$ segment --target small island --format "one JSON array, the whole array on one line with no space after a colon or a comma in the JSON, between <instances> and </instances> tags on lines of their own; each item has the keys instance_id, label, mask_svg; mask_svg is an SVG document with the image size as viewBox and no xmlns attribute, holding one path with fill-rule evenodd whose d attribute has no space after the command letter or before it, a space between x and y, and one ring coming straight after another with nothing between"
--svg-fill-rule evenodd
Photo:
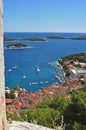
<instances>
[{"instance_id":1,"label":"small island","mask_svg":"<svg viewBox=\"0 0 86 130\"><path fill-rule=\"evenodd\" d=\"M30 48L32 47L25 44L17 43L15 44L11 44L7 45L7 47L5 48L10 49L22 49L26 48Z\"/></svg>"},{"instance_id":2,"label":"small island","mask_svg":"<svg viewBox=\"0 0 86 130\"><path fill-rule=\"evenodd\" d=\"M60 36L49 36L45 38L52 39L66 39L64 37Z\"/></svg>"},{"instance_id":3,"label":"small island","mask_svg":"<svg viewBox=\"0 0 86 130\"><path fill-rule=\"evenodd\" d=\"M4 40L5 42L17 40L18 39L10 38L4 38Z\"/></svg>"},{"instance_id":4,"label":"small island","mask_svg":"<svg viewBox=\"0 0 86 130\"><path fill-rule=\"evenodd\" d=\"M72 40L86 40L86 36L77 36L73 38L69 38Z\"/></svg>"},{"instance_id":5,"label":"small island","mask_svg":"<svg viewBox=\"0 0 86 130\"><path fill-rule=\"evenodd\" d=\"M26 40L33 41L42 42L47 41L43 38L39 38L31 37L29 38L20 38L20 40Z\"/></svg>"},{"instance_id":6,"label":"small island","mask_svg":"<svg viewBox=\"0 0 86 130\"><path fill-rule=\"evenodd\" d=\"M60 36L49 36L45 38L49 39L53 39L57 40L61 39L66 40L86 40L86 36L78 36L70 38L71 37L68 38Z\"/></svg>"}]
</instances>

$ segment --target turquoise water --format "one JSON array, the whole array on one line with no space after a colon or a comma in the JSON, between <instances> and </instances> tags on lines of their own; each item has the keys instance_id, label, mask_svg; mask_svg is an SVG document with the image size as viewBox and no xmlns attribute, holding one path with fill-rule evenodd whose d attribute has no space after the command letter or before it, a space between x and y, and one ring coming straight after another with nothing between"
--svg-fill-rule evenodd
<instances>
[{"instance_id":1,"label":"turquoise water","mask_svg":"<svg viewBox=\"0 0 86 130\"><path fill-rule=\"evenodd\" d=\"M63 82L58 78L55 77L55 75L61 75L61 70L60 72L59 67L52 66L50 63L56 64L54 63L60 58L66 55L83 52L86 52L86 41L84 40L51 40L47 39L47 42L33 42L21 40L16 42L17 41L9 42L4 42L4 46L6 46L8 44L17 43L17 42L26 44L30 46L32 46L32 48L17 50L11 50L5 49L5 71L5 81L6 87L13 88L11 87L19 86L19 87L27 89L28 91L32 91L40 90L40 91L45 87L50 85L54 83L58 83L59 84ZM4 33L5 37L13 38L36 37L41 38L45 38L50 35L57 36L69 37L80 36L86 35L86 34L77 33ZM40 68L40 72L38 73L36 73L35 66L38 65L39 63ZM12 67L17 66L16 70ZM13 70L9 72L9 69ZM25 75L25 79L24 77Z\"/></svg>"}]
</instances>

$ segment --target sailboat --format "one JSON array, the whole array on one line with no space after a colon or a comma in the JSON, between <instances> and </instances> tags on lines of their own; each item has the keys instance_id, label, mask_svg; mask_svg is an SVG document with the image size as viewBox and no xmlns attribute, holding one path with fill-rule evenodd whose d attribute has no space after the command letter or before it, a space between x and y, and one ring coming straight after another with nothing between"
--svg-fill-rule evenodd
<instances>
[{"instance_id":1,"label":"sailboat","mask_svg":"<svg viewBox=\"0 0 86 130\"><path fill-rule=\"evenodd\" d=\"M37 73L40 72L40 68L38 64L36 67L36 71Z\"/></svg>"}]
</instances>

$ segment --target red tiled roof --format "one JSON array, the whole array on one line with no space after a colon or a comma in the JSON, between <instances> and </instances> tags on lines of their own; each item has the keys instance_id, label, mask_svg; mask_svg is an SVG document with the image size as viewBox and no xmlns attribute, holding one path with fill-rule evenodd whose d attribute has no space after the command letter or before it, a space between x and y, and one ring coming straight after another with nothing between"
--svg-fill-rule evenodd
<instances>
[{"instance_id":1,"label":"red tiled roof","mask_svg":"<svg viewBox=\"0 0 86 130\"><path fill-rule=\"evenodd\" d=\"M15 106L16 109L21 108L22 104L21 102L17 102L16 101Z\"/></svg>"},{"instance_id":2,"label":"red tiled roof","mask_svg":"<svg viewBox=\"0 0 86 130\"><path fill-rule=\"evenodd\" d=\"M12 99L10 99L6 98L6 104L11 104L12 103Z\"/></svg>"}]
</instances>

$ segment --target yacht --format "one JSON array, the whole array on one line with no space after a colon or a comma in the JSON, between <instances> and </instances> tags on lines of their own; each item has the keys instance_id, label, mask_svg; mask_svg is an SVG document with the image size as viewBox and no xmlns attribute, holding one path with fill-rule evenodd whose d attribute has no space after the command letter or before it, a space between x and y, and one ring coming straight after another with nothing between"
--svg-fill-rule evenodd
<instances>
[{"instance_id":1,"label":"yacht","mask_svg":"<svg viewBox=\"0 0 86 130\"><path fill-rule=\"evenodd\" d=\"M18 67L17 66L13 66L13 69L17 69Z\"/></svg>"},{"instance_id":2,"label":"yacht","mask_svg":"<svg viewBox=\"0 0 86 130\"><path fill-rule=\"evenodd\" d=\"M9 69L8 72L11 72L13 70Z\"/></svg>"},{"instance_id":3,"label":"yacht","mask_svg":"<svg viewBox=\"0 0 86 130\"><path fill-rule=\"evenodd\" d=\"M38 66L40 65L36 66L36 72L40 72L40 67Z\"/></svg>"},{"instance_id":4,"label":"yacht","mask_svg":"<svg viewBox=\"0 0 86 130\"><path fill-rule=\"evenodd\" d=\"M24 78L22 79L26 78L25 74L22 78Z\"/></svg>"},{"instance_id":5,"label":"yacht","mask_svg":"<svg viewBox=\"0 0 86 130\"><path fill-rule=\"evenodd\" d=\"M37 85L39 83L37 82L33 82L32 85Z\"/></svg>"},{"instance_id":6,"label":"yacht","mask_svg":"<svg viewBox=\"0 0 86 130\"><path fill-rule=\"evenodd\" d=\"M44 81L45 84L49 83L47 82L49 81Z\"/></svg>"}]
</instances>

